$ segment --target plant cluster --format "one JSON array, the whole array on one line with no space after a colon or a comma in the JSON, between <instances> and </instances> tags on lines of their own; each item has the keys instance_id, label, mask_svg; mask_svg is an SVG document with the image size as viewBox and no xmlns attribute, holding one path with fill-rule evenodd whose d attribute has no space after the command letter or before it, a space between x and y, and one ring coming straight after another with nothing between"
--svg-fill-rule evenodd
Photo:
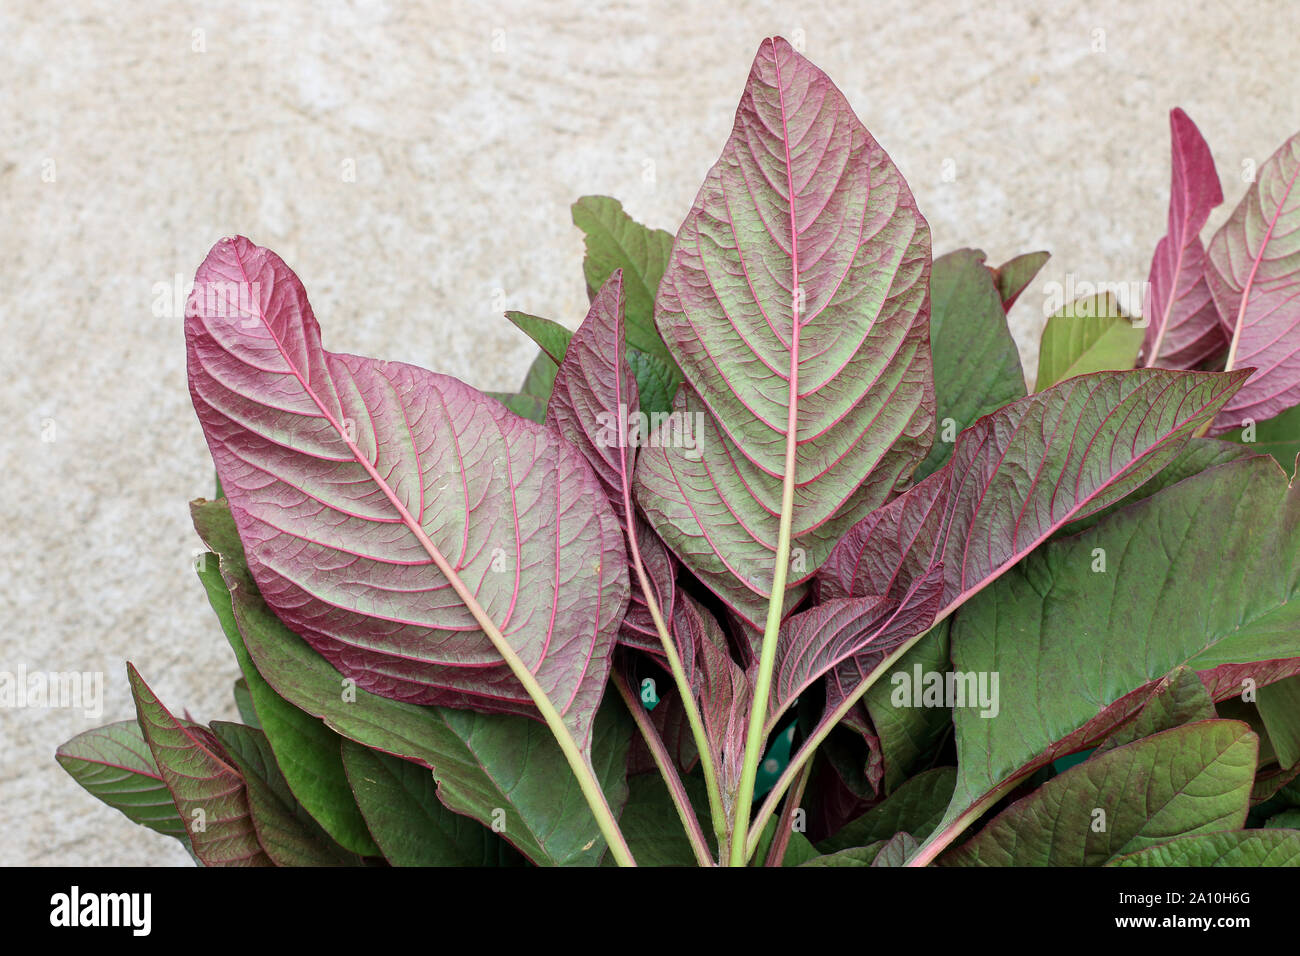
<instances>
[{"instance_id":1,"label":"plant cluster","mask_svg":"<svg viewBox=\"0 0 1300 956\"><path fill-rule=\"evenodd\" d=\"M1172 112L1173 176L1167 233L1155 249L1141 322L1104 293L1066 304L1046 324L1031 392L1005 317L1048 256L1032 252L992 269L973 248L933 258L930 232L903 177L825 75L778 37L760 45L726 145L676 236L635 223L614 199L587 196L574 205L591 305L578 330L522 312L508 315L541 349L519 393L493 395L413 365L328 352L301 282L277 255L242 238L220 240L198 270L185 321L190 391L219 476L217 497L190 505L206 549L197 572L243 673L234 690L244 722L203 725L168 709L128 664L138 717L69 740L57 759L87 790L138 822L183 841L202 865L596 865L1180 865L1300 863L1300 502L1291 484L1300 436L1300 135L1261 165L1233 214L1205 246L1200 233L1223 196L1206 141L1182 111Z\"/></svg>"}]
</instances>

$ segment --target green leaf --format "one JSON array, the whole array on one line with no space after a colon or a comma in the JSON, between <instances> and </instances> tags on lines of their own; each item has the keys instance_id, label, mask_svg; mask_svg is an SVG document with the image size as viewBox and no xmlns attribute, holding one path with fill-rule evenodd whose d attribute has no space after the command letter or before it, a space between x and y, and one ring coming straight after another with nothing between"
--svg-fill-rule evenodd
<instances>
[{"instance_id":1,"label":"green leaf","mask_svg":"<svg viewBox=\"0 0 1300 956\"><path fill-rule=\"evenodd\" d=\"M1215 718L1216 714L1214 702L1194 669L1187 667L1179 667L1159 682L1133 721L1121 726L1096 748L1096 754L1101 754L1120 746L1184 724Z\"/></svg>"},{"instance_id":2,"label":"green leaf","mask_svg":"<svg viewBox=\"0 0 1300 956\"><path fill-rule=\"evenodd\" d=\"M241 677L235 680L233 691L237 709L241 718L247 726L261 729L261 724L256 714L246 678Z\"/></svg>"},{"instance_id":3,"label":"green leaf","mask_svg":"<svg viewBox=\"0 0 1300 956\"><path fill-rule=\"evenodd\" d=\"M1161 678L1184 664L1199 673L1216 700L1238 693L1246 676L1262 686L1300 671L1296 635L1300 617L1300 486L1292 490L1273 460L1260 456L1211 468L1117 514L1081 535L1048 543L960 609L952 628L953 667L957 672L1001 675L998 716L985 720L972 708L954 709L960 778L943 827L1003 786L1064 755L1086 748L1135 714Z\"/></svg>"},{"instance_id":4,"label":"green leaf","mask_svg":"<svg viewBox=\"0 0 1300 956\"><path fill-rule=\"evenodd\" d=\"M524 860L506 843L477 821L448 810L437 798L437 786L433 775L428 768L363 746L345 738L341 740L343 760L360 806L373 835L388 861L395 866L502 866L521 864Z\"/></svg>"},{"instance_id":5,"label":"green leaf","mask_svg":"<svg viewBox=\"0 0 1300 956\"><path fill-rule=\"evenodd\" d=\"M1096 371L1132 369L1143 341L1144 329L1136 327L1130 319L1122 314L1116 301L1110 293L1078 299L1049 318L1041 339L1036 392L1069 378Z\"/></svg>"},{"instance_id":6,"label":"green leaf","mask_svg":"<svg viewBox=\"0 0 1300 956\"><path fill-rule=\"evenodd\" d=\"M1263 826L1269 829L1300 829L1300 809L1293 809L1284 810L1268 818Z\"/></svg>"},{"instance_id":7,"label":"green leaf","mask_svg":"<svg viewBox=\"0 0 1300 956\"><path fill-rule=\"evenodd\" d=\"M128 663L128 676L141 730L182 821L186 824L194 854L207 866L267 866L273 864L260 845L250 816L243 779L211 735L202 728L177 721L146 684L132 664Z\"/></svg>"},{"instance_id":8,"label":"green leaf","mask_svg":"<svg viewBox=\"0 0 1300 956\"><path fill-rule=\"evenodd\" d=\"M231 589L245 590L256 595L257 589L245 563L243 549L225 500L204 503L201 499L191 503L191 516L198 535L215 554L204 556L196 570L242 671L259 727L264 731L293 795L336 841L353 853L364 856L379 855L355 801L341 760L337 735L316 718L293 706L275 693L258 672L245 647L233 613Z\"/></svg>"},{"instance_id":9,"label":"green leaf","mask_svg":"<svg viewBox=\"0 0 1300 956\"><path fill-rule=\"evenodd\" d=\"M906 832L901 832L882 844L872 860L871 867L899 867L904 866L918 848L918 842L912 835Z\"/></svg>"},{"instance_id":10,"label":"green leaf","mask_svg":"<svg viewBox=\"0 0 1300 956\"><path fill-rule=\"evenodd\" d=\"M445 806L491 827L498 809L504 810L504 838L536 863L547 865L595 865L605 850L603 836L560 749L546 725L529 718L415 705L380 697L355 686L276 617L254 588L242 583L248 571L231 556L221 561L221 571L231 592L233 617L255 669L285 701L322 721L335 732L366 746L430 766L440 785L439 796ZM593 760L597 778L615 813L626 798L626 747L632 733L625 712L604 705L597 715L593 738Z\"/></svg>"},{"instance_id":11,"label":"green leaf","mask_svg":"<svg viewBox=\"0 0 1300 956\"><path fill-rule=\"evenodd\" d=\"M695 867L697 861L667 788L659 774L655 772L630 777L628 801L620 818L620 827L639 866ZM709 808L703 777L698 774L683 776L683 784L699 819L708 820ZM706 836L711 837L711 828L705 826Z\"/></svg>"},{"instance_id":12,"label":"green leaf","mask_svg":"<svg viewBox=\"0 0 1300 956\"><path fill-rule=\"evenodd\" d=\"M980 250L962 249L935 259L931 279L931 312L930 331L934 384L937 406L937 433L933 447L913 476L918 481L941 467L950 458L955 437L978 418L1026 396L1025 380L1016 345L1009 331L1001 294Z\"/></svg>"},{"instance_id":13,"label":"green leaf","mask_svg":"<svg viewBox=\"0 0 1300 956\"><path fill-rule=\"evenodd\" d=\"M254 728L226 722L213 722L211 729L224 746L226 754L236 765L244 780L251 818L261 846L277 866L334 866L360 862L359 856L351 855L331 839L294 797L279 769L266 736Z\"/></svg>"},{"instance_id":14,"label":"green leaf","mask_svg":"<svg viewBox=\"0 0 1300 956\"><path fill-rule=\"evenodd\" d=\"M949 619L945 619L927 633L884 675L866 693L863 698L882 748L885 769L884 784L886 792L892 792L904 782L917 760L931 752L948 732L952 722L952 708L945 706L924 706L909 693L906 702L897 705L898 680L911 686L918 666L922 674L944 674L951 669L949 658Z\"/></svg>"},{"instance_id":15,"label":"green leaf","mask_svg":"<svg viewBox=\"0 0 1300 956\"><path fill-rule=\"evenodd\" d=\"M655 326L654 311L657 289L668 264L673 242L672 234L660 229L649 229L629 217L616 199L600 196L584 196L572 205L573 222L585 233L586 254L583 265L589 296L593 300L610 275L617 269L623 269L626 300L627 341L630 347L663 360L675 372L676 368Z\"/></svg>"},{"instance_id":16,"label":"green leaf","mask_svg":"<svg viewBox=\"0 0 1300 956\"><path fill-rule=\"evenodd\" d=\"M519 393L486 392L487 395L499 401L515 414L541 424L545 420L546 402L536 396Z\"/></svg>"},{"instance_id":17,"label":"green leaf","mask_svg":"<svg viewBox=\"0 0 1300 956\"><path fill-rule=\"evenodd\" d=\"M674 366L655 356L630 347L626 351L627 360L638 386L640 410L647 416L662 415L670 411L681 378ZM655 427L655 423L650 421L651 428Z\"/></svg>"},{"instance_id":18,"label":"green leaf","mask_svg":"<svg viewBox=\"0 0 1300 956\"><path fill-rule=\"evenodd\" d=\"M1256 704L1279 764L1288 769L1300 762L1300 676L1295 676L1258 689Z\"/></svg>"},{"instance_id":19,"label":"green leaf","mask_svg":"<svg viewBox=\"0 0 1300 956\"><path fill-rule=\"evenodd\" d=\"M907 832L923 840L931 833L942 817L951 797L956 780L957 770L953 767L941 767L915 775L907 780L886 799L816 846L822 852L829 853L883 843L900 832Z\"/></svg>"},{"instance_id":20,"label":"green leaf","mask_svg":"<svg viewBox=\"0 0 1300 956\"><path fill-rule=\"evenodd\" d=\"M821 856L817 850L802 832L796 831L791 833L782 863L782 867L796 867ZM749 865L753 867L760 867L764 866L780 817L773 817L769 821L760 837Z\"/></svg>"},{"instance_id":21,"label":"green leaf","mask_svg":"<svg viewBox=\"0 0 1300 956\"><path fill-rule=\"evenodd\" d=\"M134 822L189 845L186 827L178 812L137 721L128 720L115 723L84 732L61 745L56 752L56 760L86 791Z\"/></svg>"},{"instance_id":22,"label":"green leaf","mask_svg":"<svg viewBox=\"0 0 1300 956\"><path fill-rule=\"evenodd\" d=\"M1241 827L1246 819L1256 763L1258 739L1245 724L1235 721L1207 720L1170 729L1094 757L1062 773L1003 811L965 844L939 858L940 866L1097 866L1175 837Z\"/></svg>"},{"instance_id":23,"label":"green leaf","mask_svg":"<svg viewBox=\"0 0 1300 956\"><path fill-rule=\"evenodd\" d=\"M1300 866L1300 830L1239 830L1183 837L1153 846L1118 859L1109 865L1133 867L1223 867Z\"/></svg>"},{"instance_id":24,"label":"green leaf","mask_svg":"<svg viewBox=\"0 0 1300 956\"><path fill-rule=\"evenodd\" d=\"M532 339L557 368L562 363L573 332L567 328L552 320L515 311L509 311L504 314L513 324Z\"/></svg>"},{"instance_id":25,"label":"green leaf","mask_svg":"<svg viewBox=\"0 0 1300 956\"><path fill-rule=\"evenodd\" d=\"M1224 436L1228 440L1244 444L1251 452L1272 455L1288 475L1295 474L1297 457L1300 453L1300 405L1291 408L1271 419L1257 423L1253 426L1233 431Z\"/></svg>"},{"instance_id":26,"label":"green leaf","mask_svg":"<svg viewBox=\"0 0 1300 956\"><path fill-rule=\"evenodd\" d=\"M870 867L880 851L886 844L887 840L880 840L867 846L849 848L815 857L800 864L803 867Z\"/></svg>"}]
</instances>

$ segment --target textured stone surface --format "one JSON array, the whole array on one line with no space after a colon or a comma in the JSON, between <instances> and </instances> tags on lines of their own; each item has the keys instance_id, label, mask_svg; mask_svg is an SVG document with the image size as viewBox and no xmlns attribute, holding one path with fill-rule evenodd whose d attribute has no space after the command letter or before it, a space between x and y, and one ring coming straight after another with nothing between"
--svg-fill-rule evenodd
<instances>
[{"instance_id":1,"label":"textured stone surface","mask_svg":"<svg viewBox=\"0 0 1300 956\"><path fill-rule=\"evenodd\" d=\"M0 668L103 671L105 702L97 720L71 709L0 709L0 863L189 864L178 844L133 826L80 791L51 759L58 742L96 724L132 716L123 662L130 657L166 702L203 720L234 717L229 688L237 669L193 576L187 499L211 492L211 466L186 393L181 325L156 286L186 288L209 246L220 236L240 232L279 251L306 283L330 349L397 358L450 372L484 388L508 389L523 375L532 349L499 313L519 307L575 325L584 311L580 240L567 208L582 193L615 194L640 219L674 231L724 140L757 43L775 31L790 37L829 72L910 182L940 250L979 245L996 261L1042 247L1055 257L1014 310L1013 328L1030 362L1051 281L1141 282L1167 214L1169 107L1181 104L1203 129L1221 169L1229 205L1241 195L1243 163L1260 163L1300 125L1300 77L1293 68L1300 9L1296 3L1048 4L1049 12L938 0L799 4L633 4L465 3L172 5L11 0L0 7L0 219L0 412L0 617Z\"/></svg>"}]
</instances>

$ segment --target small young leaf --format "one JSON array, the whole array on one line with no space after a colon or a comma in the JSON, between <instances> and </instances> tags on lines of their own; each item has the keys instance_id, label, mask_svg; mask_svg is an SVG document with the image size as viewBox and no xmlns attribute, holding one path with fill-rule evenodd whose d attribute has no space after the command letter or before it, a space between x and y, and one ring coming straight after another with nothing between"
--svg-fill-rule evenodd
<instances>
[{"instance_id":1,"label":"small young leaf","mask_svg":"<svg viewBox=\"0 0 1300 956\"><path fill-rule=\"evenodd\" d=\"M1144 365L1187 369L1194 368L1228 347L1228 339L1205 277L1206 259L1200 233L1213 209L1223 202L1223 194L1210 150L1194 123L1177 107L1170 114L1172 145L1172 181L1167 234L1159 241L1153 257L1143 315L1149 321L1143 344Z\"/></svg>"},{"instance_id":2,"label":"small young leaf","mask_svg":"<svg viewBox=\"0 0 1300 956\"><path fill-rule=\"evenodd\" d=\"M1134 366L1143 337L1143 331L1121 312L1110 292L1071 303L1049 318L1040 343L1038 374L1035 390L1039 392L1066 379L1093 372L1130 369Z\"/></svg>"},{"instance_id":3,"label":"small young leaf","mask_svg":"<svg viewBox=\"0 0 1300 956\"><path fill-rule=\"evenodd\" d=\"M1157 683L1134 720L1121 726L1098 746L1093 753L1100 755L1112 749L1181 725L1214 718L1216 714L1214 702L1194 669L1187 667L1179 667Z\"/></svg>"},{"instance_id":4,"label":"small young leaf","mask_svg":"<svg viewBox=\"0 0 1300 956\"><path fill-rule=\"evenodd\" d=\"M505 313L506 317L538 345L554 367L558 367L563 360L572 335L570 330L552 320L519 312L512 311Z\"/></svg>"},{"instance_id":5,"label":"small young leaf","mask_svg":"<svg viewBox=\"0 0 1300 956\"><path fill-rule=\"evenodd\" d=\"M1005 311L1009 312L1016 301L1051 256L1046 250L1020 255L996 268L990 268Z\"/></svg>"}]
</instances>

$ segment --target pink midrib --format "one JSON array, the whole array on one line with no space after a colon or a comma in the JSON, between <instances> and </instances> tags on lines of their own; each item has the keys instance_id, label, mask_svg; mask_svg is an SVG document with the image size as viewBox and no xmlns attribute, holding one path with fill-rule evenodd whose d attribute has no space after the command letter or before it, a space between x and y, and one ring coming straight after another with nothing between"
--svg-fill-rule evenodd
<instances>
[{"instance_id":1,"label":"pink midrib","mask_svg":"<svg viewBox=\"0 0 1300 956\"><path fill-rule=\"evenodd\" d=\"M770 40L780 105L782 128L782 143L786 162L787 180L787 198L790 216L791 236L791 300L792 332L790 350L790 368L785 471L784 482L792 482L795 478L794 471L797 446L798 374L800 339L799 231L796 217L795 196L786 107L778 53L775 42Z\"/></svg>"},{"instance_id":2,"label":"pink midrib","mask_svg":"<svg viewBox=\"0 0 1300 956\"><path fill-rule=\"evenodd\" d=\"M1234 332L1224 371L1232 371L1242 333L1245 327L1245 319L1255 278L1274 230L1300 173L1300 161L1293 172L1269 222L1268 227L1253 262L1250 273L1243 287L1241 303L1235 325ZM1255 188L1259 191L1259 183Z\"/></svg>"},{"instance_id":3,"label":"pink midrib","mask_svg":"<svg viewBox=\"0 0 1300 956\"><path fill-rule=\"evenodd\" d=\"M283 345L272 329L259 299L258 315L290 371L347 447L354 458L366 471L397 511L403 522L414 535L473 615L487 619L487 615L462 580L387 483L363 454L328 410L286 352ZM232 254L246 284L250 281L238 249L232 245ZM539 658L538 668L543 658Z\"/></svg>"}]
</instances>

